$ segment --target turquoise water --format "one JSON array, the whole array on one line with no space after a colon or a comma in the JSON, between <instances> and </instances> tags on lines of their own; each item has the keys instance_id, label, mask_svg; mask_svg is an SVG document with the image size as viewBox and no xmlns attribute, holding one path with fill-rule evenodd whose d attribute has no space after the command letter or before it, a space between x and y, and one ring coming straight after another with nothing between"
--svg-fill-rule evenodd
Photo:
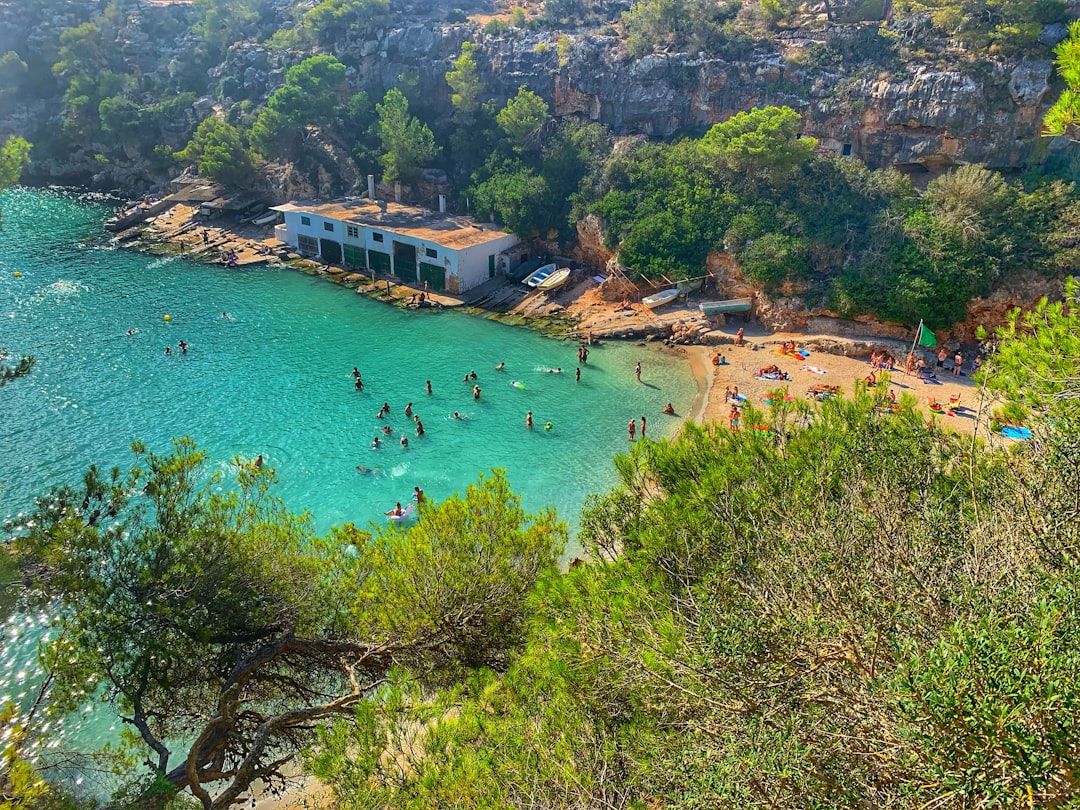
<instances>
[{"instance_id":1,"label":"turquoise water","mask_svg":"<svg viewBox=\"0 0 1080 810\"><path fill-rule=\"evenodd\" d=\"M627 447L627 420L646 415L651 436L672 432L678 423L658 411L670 399L679 413L689 412L696 388L686 362L658 347L611 343L596 347L575 383L576 345L460 312L401 311L320 279L287 269L228 270L108 248L100 243L101 225L109 210L65 194L14 189L0 195L0 348L38 358L32 373L0 389L0 518L26 511L50 486L77 482L88 464L129 466L131 440L142 439L152 451L166 452L174 436L189 435L208 451L217 467L228 470L233 458L262 456L281 480L276 492L294 510L309 510L322 530L346 522L384 522L383 513L419 486L434 500L462 490L483 471L502 466L528 511L551 505L573 526L588 493L605 491L616 480L610 458ZM24 691L26 650L16 638L31 639L42 617L15 616L7 627L6 651L0 657L0 697ZM411 401L427 432L419 438L403 409ZM369 447L384 422L395 431L379 451ZM479 402L461 378L472 369L478 373ZM353 390L352 367L359 367L366 390ZM392 407L388 419L374 418L384 400ZM534 429L524 427L526 411L533 411ZM633 368L641 360L642 384L635 381ZM189 343L187 355L178 354L177 341ZM398 445L402 433L411 440L408 449ZM358 465L378 472L359 475Z\"/></svg>"}]
</instances>

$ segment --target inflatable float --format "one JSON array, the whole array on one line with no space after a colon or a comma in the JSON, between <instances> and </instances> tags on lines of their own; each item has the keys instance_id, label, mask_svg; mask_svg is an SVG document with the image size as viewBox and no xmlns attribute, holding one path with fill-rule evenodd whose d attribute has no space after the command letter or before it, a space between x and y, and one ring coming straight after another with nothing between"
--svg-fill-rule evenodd
<instances>
[{"instance_id":1,"label":"inflatable float","mask_svg":"<svg viewBox=\"0 0 1080 810\"><path fill-rule=\"evenodd\" d=\"M410 518L414 512L415 504L411 502L403 508L403 509L401 514L397 515L390 513L386 513L389 520L396 522L401 522Z\"/></svg>"}]
</instances>

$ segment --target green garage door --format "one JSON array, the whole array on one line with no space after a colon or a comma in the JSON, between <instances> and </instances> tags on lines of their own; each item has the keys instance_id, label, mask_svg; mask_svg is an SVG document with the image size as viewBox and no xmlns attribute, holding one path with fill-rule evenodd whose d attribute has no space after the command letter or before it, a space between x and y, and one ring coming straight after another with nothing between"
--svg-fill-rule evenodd
<instances>
[{"instance_id":1,"label":"green garage door","mask_svg":"<svg viewBox=\"0 0 1080 810\"><path fill-rule=\"evenodd\" d=\"M363 247L346 244L343 247L343 260L345 264L354 268L363 269L367 268L366 252Z\"/></svg>"},{"instance_id":2,"label":"green garage door","mask_svg":"<svg viewBox=\"0 0 1080 810\"><path fill-rule=\"evenodd\" d=\"M373 250L369 250L368 255L371 269L379 273L390 274L391 262L389 254Z\"/></svg>"},{"instance_id":3,"label":"green garage door","mask_svg":"<svg viewBox=\"0 0 1080 810\"><path fill-rule=\"evenodd\" d=\"M445 290L445 268L439 265L435 265L421 262L419 265L419 277L420 281L428 283L433 290Z\"/></svg>"}]
</instances>

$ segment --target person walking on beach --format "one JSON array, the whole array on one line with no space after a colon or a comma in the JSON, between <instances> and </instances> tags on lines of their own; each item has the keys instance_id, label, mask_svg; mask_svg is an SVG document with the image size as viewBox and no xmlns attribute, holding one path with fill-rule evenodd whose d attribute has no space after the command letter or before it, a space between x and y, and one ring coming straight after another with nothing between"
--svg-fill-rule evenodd
<instances>
[{"instance_id":1,"label":"person walking on beach","mask_svg":"<svg viewBox=\"0 0 1080 810\"><path fill-rule=\"evenodd\" d=\"M645 439L646 433L646 419L643 415L640 418L640 435L641 439Z\"/></svg>"},{"instance_id":2,"label":"person walking on beach","mask_svg":"<svg viewBox=\"0 0 1080 810\"><path fill-rule=\"evenodd\" d=\"M737 331L735 339L735 346L742 346L744 341L744 330L741 326Z\"/></svg>"},{"instance_id":3,"label":"person walking on beach","mask_svg":"<svg viewBox=\"0 0 1080 810\"><path fill-rule=\"evenodd\" d=\"M739 409L733 404L729 413L729 430L737 430L740 414Z\"/></svg>"},{"instance_id":4,"label":"person walking on beach","mask_svg":"<svg viewBox=\"0 0 1080 810\"><path fill-rule=\"evenodd\" d=\"M639 383L641 382L641 365L640 361L636 363L635 370L635 374L636 378Z\"/></svg>"},{"instance_id":5,"label":"person walking on beach","mask_svg":"<svg viewBox=\"0 0 1080 810\"><path fill-rule=\"evenodd\" d=\"M953 376L962 376L963 354L958 350L954 358Z\"/></svg>"},{"instance_id":6,"label":"person walking on beach","mask_svg":"<svg viewBox=\"0 0 1080 810\"><path fill-rule=\"evenodd\" d=\"M947 354L946 350L943 345L939 350L937 357L937 362L936 364L937 368L944 368L944 364L947 358Z\"/></svg>"},{"instance_id":7,"label":"person walking on beach","mask_svg":"<svg viewBox=\"0 0 1080 810\"><path fill-rule=\"evenodd\" d=\"M635 421L632 417L627 424L628 434L628 438L630 442L635 440L636 425Z\"/></svg>"},{"instance_id":8,"label":"person walking on beach","mask_svg":"<svg viewBox=\"0 0 1080 810\"><path fill-rule=\"evenodd\" d=\"M526 427L531 429L533 426L533 420L532 411L528 411L526 415L525 424Z\"/></svg>"}]
</instances>

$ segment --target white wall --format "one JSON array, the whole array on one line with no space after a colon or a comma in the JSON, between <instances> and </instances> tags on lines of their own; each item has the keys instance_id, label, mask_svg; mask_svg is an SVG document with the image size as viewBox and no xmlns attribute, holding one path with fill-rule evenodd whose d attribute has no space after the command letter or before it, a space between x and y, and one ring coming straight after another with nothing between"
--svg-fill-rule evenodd
<instances>
[{"instance_id":1,"label":"white wall","mask_svg":"<svg viewBox=\"0 0 1080 810\"><path fill-rule=\"evenodd\" d=\"M318 214L287 210L284 214L284 228L278 227L275 232L278 238L297 249L300 234L314 238L317 244L319 239L331 239L339 243L357 245L392 255L394 240L417 246L417 261L440 265L445 268L448 289L455 289L450 277L457 276L457 292L464 292L486 282L489 278L488 269L489 256L495 255L498 270L498 255L520 243L518 237L511 234L460 250L454 250L435 243L397 234L367 225L359 225L358 238L347 237L347 224L336 220L328 220ZM425 251L429 246L439 252L436 259L427 258ZM334 233L324 230L323 221L333 222ZM301 224L301 216L309 216L311 225ZM383 242L374 241L374 233L383 234Z\"/></svg>"}]
</instances>

